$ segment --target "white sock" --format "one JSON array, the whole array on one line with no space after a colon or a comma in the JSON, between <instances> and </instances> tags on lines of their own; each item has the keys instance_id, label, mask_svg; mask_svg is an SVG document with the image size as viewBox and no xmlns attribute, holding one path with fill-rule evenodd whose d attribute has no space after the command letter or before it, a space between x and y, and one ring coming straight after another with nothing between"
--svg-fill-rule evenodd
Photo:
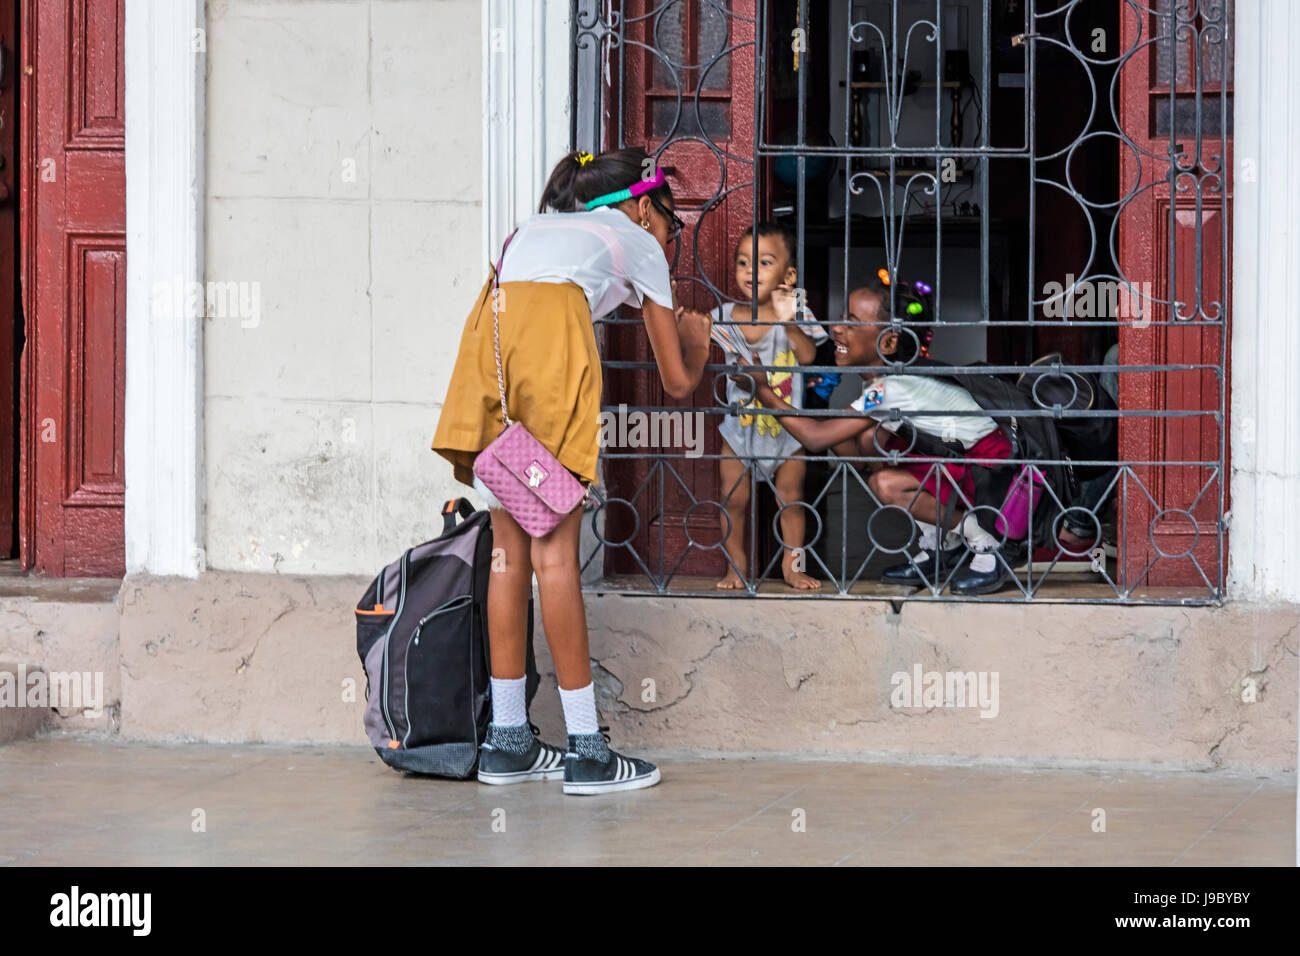
<instances>
[{"instance_id":1,"label":"white sock","mask_svg":"<svg viewBox=\"0 0 1300 956\"><path fill-rule=\"evenodd\" d=\"M936 525L926 523L917 520L916 524L920 532L917 543L919 549L922 554L937 550L938 542L938 529ZM922 556L918 553L918 557Z\"/></svg>"},{"instance_id":2,"label":"white sock","mask_svg":"<svg viewBox=\"0 0 1300 956\"><path fill-rule=\"evenodd\" d=\"M571 690L559 689L568 735L588 735L597 733L599 729L594 698L594 684L590 683L584 687Z\"/></svg>"},{"instance_id":3,"label":"white sock","mask_svg":"<svg viewBox=\"0 0 1300 956\"><path fill-rule=\"evenodd\" d=\"M526 723L526 677L515 679L499 679L492 677L491 682L491 695L493 714L493 723L499 726L518 726Z\"/></svg>"},{"instance_id":4,"label":"white sock","mask_svg":"<svg viewBox=\"0 0 1300 956\"><path fill-rule=\"evenodd\" d=\"M997 565L997 559L994 553L998 547L998 539L983 529L974 515L967 514L962 523L962 532L974 553L969 567L974 571L984 573L994 570Z\"/></svg>"}]
</instances>

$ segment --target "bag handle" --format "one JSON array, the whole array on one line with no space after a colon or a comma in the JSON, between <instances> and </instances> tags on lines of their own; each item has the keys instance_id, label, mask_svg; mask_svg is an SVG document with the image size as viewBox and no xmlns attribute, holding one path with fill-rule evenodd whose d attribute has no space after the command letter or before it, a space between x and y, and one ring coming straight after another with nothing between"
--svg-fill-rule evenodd
<instances>
[{"instance_id":1,"label":"bag handle","mask_svg":"<svg viewBox=\"0 0 1300 956\"><path fill-rule=\"evenodd\" d=\"M493 271L492 303L493 309L493 318L494 352L496 363L502 415L504 426L508 427L511 423L508 414L505 388L499 341L499 301L498 297L499 283L499 273L506 249L516 233L517 229L505 240L501 254Z\"/></svg>"},{"instance_id":2,"label":"bag handle","mask_svg":"<svg viewBox=\"0 0 1300 956\"><path fill-rule=\"evenodd\" d=\"M458 497L445 502L442 511L444 523L444 534L456 527L458 515L462 520L469 518L474 512L473 506L466 498Z\"/></svg>"}]
</instances>

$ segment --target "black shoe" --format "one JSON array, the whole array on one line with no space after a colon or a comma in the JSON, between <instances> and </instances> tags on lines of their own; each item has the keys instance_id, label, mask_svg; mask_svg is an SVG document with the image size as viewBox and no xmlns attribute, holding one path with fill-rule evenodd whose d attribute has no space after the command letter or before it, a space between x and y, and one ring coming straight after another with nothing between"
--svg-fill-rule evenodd
<instances>
[{"instance_id":1,"label":"black shoe","mask_svg":"<svg viewBox=\"0 0 1300 956\"><path fill-rule=\"evenodd\" d=\"M965 596L990 594L999 591L1015 578L1013 569L1021 562L1023 547L1007 546L997 551L988 552L994 559L994 566L991 570L977 571L969 563L952 578L950 591L955 595Z\"/></svg>"},{"instance_id":2,"label":"black shoe","mask_svg":"<svg viewBox=\"0 0 1300 956\"><path fill-rule=\"evenodd\" d=\"M660 782L660 772L654 765L641 759L625 757L605 747L603 735L584 735L581 741L573 735L569 735L569 751L565 756L563 793L575 795L589 795L646 788ZM606 759L582 755L602 751ZM590 745L590 738L596 738L594 750Z\"/></svg>"},{"instance_id":3,"label":"black shoe","mask_svg":"<svg viewBox=\"0 0 1300 956\"><path fill-rule=\"evenodd\" d=\"M529 724L529 729L533 736L531 746L523 752L501 749L493 744L493 738L502 732L494 724L489 724L488 732L481 749L477 778L482 783L496 785L515 784L529 781L559 779L564 776L564 752L539 740L537 728Z\"/></svg>"},{"instance_id":4,"label":"black shoe","mask_svg":"<svg viewBox=\"0 0 1300 956\"><path fill-rule=\"evenodd\" d=\"M923 586L942 583L939 579L939 562L937 556L927 551L925 558L918 560L919 555L908 562L888 567L881 572L880 580L884 583L903 586ZM942 568L945 576L959 565L964 565L970 554L963 545L942 552Z\"/></svg>"}]
</instances>

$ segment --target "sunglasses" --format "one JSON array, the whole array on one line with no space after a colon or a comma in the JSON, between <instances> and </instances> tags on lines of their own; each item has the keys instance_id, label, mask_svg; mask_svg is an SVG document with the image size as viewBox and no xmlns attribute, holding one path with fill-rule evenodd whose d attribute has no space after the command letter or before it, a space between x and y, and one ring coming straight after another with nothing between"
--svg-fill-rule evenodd
<instances>
[{"instance_id":1,"label":"sunglasses","mask_svg":"<svg viewBox=\"0 0 1300 956\"><path fill-rule=\"evenodd\" d=\"M687 225L675 213L668 209L655 197L650 197L651 204L670 222L670 229L667 237L669 241L676 240Z\"/></svg>"}]
</instances>

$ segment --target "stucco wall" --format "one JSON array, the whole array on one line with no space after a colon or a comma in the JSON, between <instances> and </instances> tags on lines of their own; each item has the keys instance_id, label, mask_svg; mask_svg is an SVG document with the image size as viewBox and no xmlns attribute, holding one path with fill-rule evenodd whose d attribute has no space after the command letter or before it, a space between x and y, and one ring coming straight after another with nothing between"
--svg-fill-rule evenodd
<instances>
[{"instance_id":1,"label":"stucco wall","mask_svg":"<svg viewBox=\"0 0 1300 956\"><path fill-rule=\"evenodd\" d=\"M85 699L80 703L55 700L47 683L45 690L51 709L42 713L40 722L51 729L117 732L120 718L121 664L117 594L120 582L110 579L49 578L33 576L5 580L0 591L0 671L9 663L15 675L19 666L25 667L28 675L39 670L50 676L56 673L84 675L86 692L98 692L98 700ZM19 707L0 706L0 742L30 733L32 714ZM24 687L23 682L15 682L12 687Z\"/></svg>"},{"instance_id":2,"label":"stucco wall","mask_svg":"<svg viewBox=\"0 0 1300 956\"><path fill-rule=\"evenodd\" d=\"M204 328L205 545L209 568L315 574L371 572L413 542L436 535L438 505L454 487L449 470L429 448L463 320L481 280L481 33L479 0L211 0L207 5L206 282L243 283L258 291L259 314L209 317Z\"/></svg>"},{"instance_id":3,"label":"stucco wall","mask_svg":"<svg viewBox=\"0 0 1300 956\"><path fill-rule=\"evenodd\" d=\"M1294 607L1237 603L1220 608L1092 607L1034 604L908 604L896 615L887 602L780 599L674 599L588 594L586 604L598 706L618 745L635 750L838 755L843 758L936 762L992 761L1034 765L1104 764L1167 768L1283 770L1296 766L1297 635L1300 624ZM121 591L121 734L131 738L366 743L361 723L366 679L356 653L353 605L368 581L358 577L211 573L197 581L128 576ZM997 677L996 707L911 706L894 698L896 674L910 674L983 672ZM564 728L551 659L539 625L536 647L543 683L530 714L548 740L563 741Z\"/></svg>"}]
</instances>

